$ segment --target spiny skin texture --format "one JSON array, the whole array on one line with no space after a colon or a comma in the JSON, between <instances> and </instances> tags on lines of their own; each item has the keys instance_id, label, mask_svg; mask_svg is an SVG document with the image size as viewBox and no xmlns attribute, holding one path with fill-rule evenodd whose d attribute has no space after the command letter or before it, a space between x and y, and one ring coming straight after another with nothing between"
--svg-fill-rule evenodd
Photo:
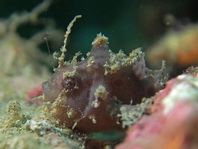
<instances>
[{"instance_id":1,"label":"spiny skin texture","mask_svg":"<svg viewBox=\"0 0 198 149\"><path fill-rule=\"evenodd\" d=\"M98 35L92 44L92 48L88 57L84 60L77 62L75 66L69 65L65 67L58 68L50 80L43 83L43 91L45 100L52 102L52 114L60 123L67 127L78 130L82 132L96 132L113 130L117 129L121 129L121 123L115 123L118 121L117 114L120 113L119 109L122 104L129 104L132 99L134 104L141 103L141 98L153 95L160 86L159 81L159 77L162 71L151 71L145 67L144 56L140 51L132 53L130 57L124 56L119 58L119 56L109 51L108 44L108 40L105 36ZM113 56L117 56L117 60L113 60ZM127 57L129 61L124 61ZM122 51L119 55L123 55ZM114 64L118 63L118 65Z\"/></svg>"}]
</instances>

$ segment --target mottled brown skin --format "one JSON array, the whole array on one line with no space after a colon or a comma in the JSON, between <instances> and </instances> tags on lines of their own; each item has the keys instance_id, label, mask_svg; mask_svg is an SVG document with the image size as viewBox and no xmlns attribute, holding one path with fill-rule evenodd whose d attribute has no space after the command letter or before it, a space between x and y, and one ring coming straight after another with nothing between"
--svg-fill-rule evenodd
<instances>
[{"instance_id":1,"label":"mottled brown skin","mask_svg":"<svg viewBox=\"0 0 198 149\"><path fill-rule=\"evenodd\" d=\"M115 96L119 99L122 104L129 104L133 98L133 104L140 103L142 98L150 96L154 94L155 90L154 84L154 80L148 79L140 79L136 73L134 69L133 64L122 68L115 73L105 75L105 71L104 64L109 61L110 55L108 46L106 41L101 41L97 44L93 45L90 54L87 59L83 60L77 64L78 67L73 77L64 77L63 73L67 71L71 71L74 69L71 67L63 67L56 70L52 77L49 81L43 83L43 91L45 100L53 103L60 94L63 89L65 89L68 91L62 95L61 98L64 99L56 108L56 114L54 115L65 127L73 128L82 132L97 132L121 129L121 124L116 123L118 120L117 115L119 111L120 104L112 97ZM93 107L92 102L96 99L94 94L96 90L100 85L104 86L108 94L102 98L99 98L100 104L97 108ZM87 68L88 60L92 55L94 58L94 63L90 64L92 65ZM70 118L66 113L69 108L71 108L75 111ZM94 115L96 124L89 117Z\"/></svg>"}]
</instances>

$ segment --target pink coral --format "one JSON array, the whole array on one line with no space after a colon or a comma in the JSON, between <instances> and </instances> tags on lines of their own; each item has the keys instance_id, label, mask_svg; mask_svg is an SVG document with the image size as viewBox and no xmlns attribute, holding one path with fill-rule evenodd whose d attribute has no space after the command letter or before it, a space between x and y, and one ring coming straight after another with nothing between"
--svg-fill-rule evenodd
<instances>
[{"instance_id":1,"label":"pink coral","mask_svg":"<svg viewBox=\"0 0 198 149\"><path fill-rule=\"evenodd\" d=\"M126 138L123 143L117 146L117 149L178 149L196 149L198 146L197 139L198 141L198 135L197 131L198 125L198 78L194 77L190 75L182 75L178 77L169 81L165 89L160 91L154 98L155 102L152 108L152 115L144 117L140 120L129 130Z\"/></svg>"}]
</instances>

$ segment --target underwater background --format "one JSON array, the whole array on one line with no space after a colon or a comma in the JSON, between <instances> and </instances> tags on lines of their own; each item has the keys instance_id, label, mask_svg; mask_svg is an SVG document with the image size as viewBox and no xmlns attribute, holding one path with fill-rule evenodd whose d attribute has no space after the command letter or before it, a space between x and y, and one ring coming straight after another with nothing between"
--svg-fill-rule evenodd
<instances>
[{"instance_id":1,"label":"underwater background","mask_svg":"<svg viewBox=\"0 0 198 149\"><path fill-rule=\"evenodd\" d=\"M130 52L134 48L143 47L146 51L149 46L159 39L171 26L166 24L166 20L165 19L167 15L172 15L181 23L185 24L197 21L198 17L196 14L198 4L196 0L143 0L84 0L54 0L48 9L40 14L42 17L51 18L56 21L56 27L65 30L67 25L75 15L83 15L82 19L78 20L77 24L73 27L69 42L68 43L69 54L73 55L76 51L81 51L85 54L91 48L91 44L97 33L102 33L110 38L110 50L117 51L121 49L126 52ZM29 11L43 1L39 0L2 0L0 2L0 18L6 18L15 12ZM42 26L35 26L28 24L24 24L17 30L23 37L28 37L35 32L37 32L37 28ZM46 45L43 45L43 49L47 51ZM58 49L49 49L53 51Z\"/></svg>"}]
</instances>

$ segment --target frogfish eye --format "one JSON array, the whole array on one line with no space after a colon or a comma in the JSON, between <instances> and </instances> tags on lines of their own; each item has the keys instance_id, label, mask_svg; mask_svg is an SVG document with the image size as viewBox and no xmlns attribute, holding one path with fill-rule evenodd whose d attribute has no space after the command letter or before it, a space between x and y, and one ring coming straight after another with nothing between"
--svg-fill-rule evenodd
<instances>
[{"instance_id":1,"label":"frogfish eye","mask_svg":"<svg viewBox=\"0 0 198 149\"><path fill-rule=\"evenodd\" d=\"M77 87L77 83L74 78L70 78L66 77L67 78L64 78L62 83L63 87L67 90L72 90L76 88Z\"/></svg>"}]
</instances>

